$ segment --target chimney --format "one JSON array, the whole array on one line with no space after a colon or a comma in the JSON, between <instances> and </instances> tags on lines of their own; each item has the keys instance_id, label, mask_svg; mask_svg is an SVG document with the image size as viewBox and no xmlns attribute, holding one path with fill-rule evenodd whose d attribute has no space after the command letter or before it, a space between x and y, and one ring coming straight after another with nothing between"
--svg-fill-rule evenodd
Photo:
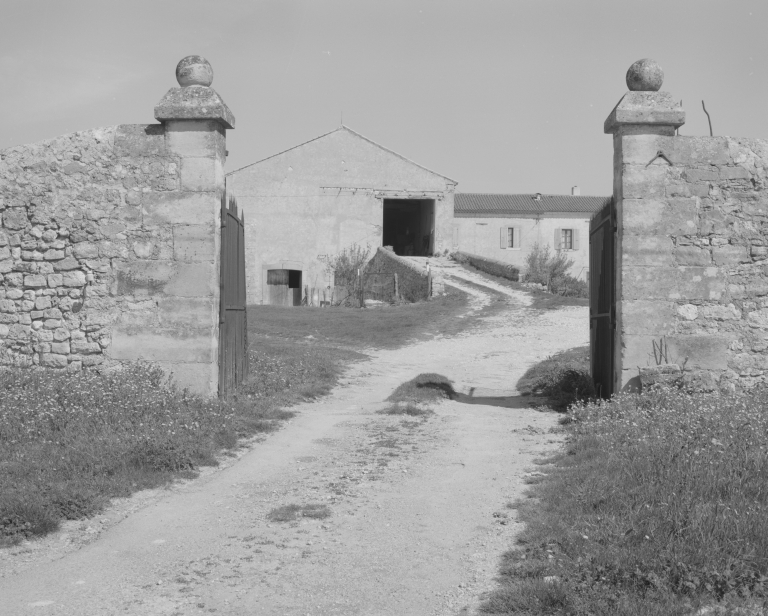
<instances>
[{"instance_id":1,"label":"chimney","mask_svg":"<svg viewBox=\"0 0 768 616\"><path fill-rule=\"evenodd\" d=\"M571 191L572 196L580 196L580 187L578 186L573 186L572 189L572 193Z\"/></svg>"}]
</instances>

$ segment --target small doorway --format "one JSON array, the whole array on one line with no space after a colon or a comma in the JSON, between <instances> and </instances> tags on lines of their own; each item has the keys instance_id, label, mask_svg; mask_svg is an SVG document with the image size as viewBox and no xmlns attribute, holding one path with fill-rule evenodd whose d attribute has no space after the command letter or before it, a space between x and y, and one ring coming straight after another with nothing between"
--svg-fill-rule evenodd
<instances>
[{"instance_id":1,"label":"small doorway","mask_svg":"<svg viewBox=\"0 0 768 616\"><path fill-rule=\"evenodd\" d=\"M293 306L300 306L302 298L302 270L280 269L269 269L267 272L267 287L268 291L267 303L270 305Z\"/></svg>"},{"instance_id":2,"label":"small doorway","mask_svg":"<svg viewBox=\"0 0 768 616\"><path fill-rule=\"evenodd\" d=\"M402 256L429 256L433 254L434 248L434 235L435 203L434 199L383 199L383 245L393 247L395 254Z\"/></svg>"}]
</instances>

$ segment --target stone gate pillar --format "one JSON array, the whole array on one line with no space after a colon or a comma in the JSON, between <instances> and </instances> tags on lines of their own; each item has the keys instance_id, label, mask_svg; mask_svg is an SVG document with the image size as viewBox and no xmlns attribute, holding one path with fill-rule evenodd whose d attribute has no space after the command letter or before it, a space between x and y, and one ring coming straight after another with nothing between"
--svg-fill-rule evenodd
<instances>
[{"instance_id":1,"label":"stone gate pillar","mask_svg":"<svg viewBox=\"0 0 768 616\"><path fill-rule=\"evenodd\" d=\"M605 133L613 134L614 152L614 171L613 194L616 211L615 274L616 322L614 380L614 392L639 388L639 368L649 366L655 340L673 332L674 322L673 286L676 279L672 236L676 228L693 224L694 194L676 195L667 184L666 180L676 129L685 123L685 114L680 104L667 92L659 92L663 79L662 69L653 60L640 60L630 67L626 79L629 89L609 115L604 124Z\"/></svg>"}]
</instances>

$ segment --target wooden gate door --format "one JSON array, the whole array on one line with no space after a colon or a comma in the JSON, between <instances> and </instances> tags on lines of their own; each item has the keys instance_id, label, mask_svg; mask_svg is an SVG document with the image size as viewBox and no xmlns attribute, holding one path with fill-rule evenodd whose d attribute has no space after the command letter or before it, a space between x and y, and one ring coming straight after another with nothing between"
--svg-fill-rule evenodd
<instances>
[{"instance_id":1,"label":"wooden gate door","mask_svg":"<svg viewBox=\"0 0 768 616\"><path fill-rule=\"evenodd\" d=\"M615 213L613 199L594 216L590 223L590 333L591 373L596 391L602 398L608 398L613 394L614 374L615 300L615 263L614 259L615 233Z\"/></svg>"},{"instance_id":2,"label":"wooden gate door","mask_svg":"<svg viewBox=\"0 0 768 616\"><path fill-rule=\"evenodd\" d=\"M244 237L244 214L238 215L236 199L230 195L228 202L225 194L221 196L221 265L220 290L219 353L219 397L227 397L248 375L248 353L245 272Z\"/></svg>"}]
</instances>

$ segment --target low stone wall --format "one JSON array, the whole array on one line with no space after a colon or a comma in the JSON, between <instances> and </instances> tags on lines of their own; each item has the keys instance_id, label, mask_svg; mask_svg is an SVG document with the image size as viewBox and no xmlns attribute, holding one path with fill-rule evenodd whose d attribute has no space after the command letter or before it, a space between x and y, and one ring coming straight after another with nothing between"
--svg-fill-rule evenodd
<instances>
[{"instance_id":1,"label":"low stone wall","mask_svg":"<svg viewBox=\"0 0 768 616\"><path fill-rule=\"evenodd\" d=\"M455 252L456 260L467 263L479 270L487 273L508 279L512 281L519 281L519 268L504 262L463 252Z\"/></svg>"},{"instance_id":2,"label":"low stone wall","mask_svg":"<svg viewBox=\"0 0 768 616\"><path fill-rule=\"evenodd\" d=\"M405 258L399 256L389 249L379 247L375 254L366 267L366 273L397 273L398 279L399 293L400 297L410 302L424 301L430 299L431 289L431 278L425 269Z\"/></svg>"}]
</instances>

